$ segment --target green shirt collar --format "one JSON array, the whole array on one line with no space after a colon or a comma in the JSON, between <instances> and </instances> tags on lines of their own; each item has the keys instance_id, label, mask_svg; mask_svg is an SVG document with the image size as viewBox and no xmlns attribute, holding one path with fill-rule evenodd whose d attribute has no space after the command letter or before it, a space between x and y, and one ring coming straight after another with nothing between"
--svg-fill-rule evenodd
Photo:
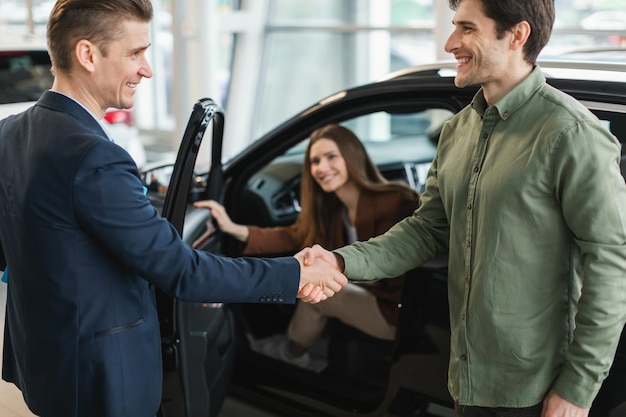
<instances>
[{"instance_id":1,"label":"green shirt collar","mask_svg":"<svg viewBox=\"0 0 626 417\"><path fill-rule=\"evenodd\" d=\"M535 66L532 72L519 84L515 87L493 106L497 111L501 119L505 120L512 114L525 104L535 93L540 88L544 85L546 80L539 66ZM482 87L474 97L471 103L471 107L479 116L483 117L488 108Z\"/></svg>"}]
</instances>

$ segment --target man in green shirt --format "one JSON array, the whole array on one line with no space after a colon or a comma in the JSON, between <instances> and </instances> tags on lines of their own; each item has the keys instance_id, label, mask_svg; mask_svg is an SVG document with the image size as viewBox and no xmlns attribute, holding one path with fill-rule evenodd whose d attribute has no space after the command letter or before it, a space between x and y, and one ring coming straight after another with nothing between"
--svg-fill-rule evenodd
<instances>
[{"instance_id":1,"label":"man in green shirt","mask_svg":"<svg viewBox=\"0 0 626 417\"><path fill-rule=\"evenodd\" d=\"M554 0L450 0L454 29L444 48L458 60L455 84L459 87L477 84L481 86L472 103L445 124L419 209L381 237L341 248L332 255L316 245L308 256L321 256L338 267L352 280L366 280L398 275L449 251L449 289L451 345L448 386L459 416L489 416L584 417L611 366L626 313L626 187L619 168L620 144L581 103L547 85L535 58L548 41L554 20Z\"/></svg>"}]
</instances>

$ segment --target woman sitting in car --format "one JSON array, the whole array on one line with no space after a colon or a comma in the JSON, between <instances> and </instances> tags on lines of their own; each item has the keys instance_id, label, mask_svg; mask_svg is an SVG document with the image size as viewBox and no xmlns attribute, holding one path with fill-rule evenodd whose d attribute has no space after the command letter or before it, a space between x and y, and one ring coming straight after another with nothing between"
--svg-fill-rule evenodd
<instances>
[{"instance_id":1,"label":"woman sitting in car","mask_svg":"<svg viewBox=\"0 0 626 417\"><path fill-rule=\"evenodd\" d=\"M337 248L358 240L365 240L385 232L394 224L413 213L419 204L419 195L404 183L386 181L368 156L363 145L353 132L343 126L332 124L315 130L311 135L304 159L301 190L301 211L295 223L289 226L264 228L237 224L230 219L223 206L212 200L197 202L195 206L209 208L220 229L244 243L242 255L253 255L294 252L317 243L328 249ZM362 284L349 284L331 298L316 304L298 303L288 328L287 337L283 339L269 338L265 345L257 346L257 350L304 368L319 370L319 366L313 363L307 351L322 333L328 318L335 318L373 337L388 340L394 339L403 280L403 276Z\"/></svg>"}]
</instances>

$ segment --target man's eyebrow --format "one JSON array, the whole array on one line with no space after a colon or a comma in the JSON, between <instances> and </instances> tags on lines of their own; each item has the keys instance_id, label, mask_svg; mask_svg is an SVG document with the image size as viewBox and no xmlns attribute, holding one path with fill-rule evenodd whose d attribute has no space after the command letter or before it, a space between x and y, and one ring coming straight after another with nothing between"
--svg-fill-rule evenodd
<instances>
[{"instance_id":1,"label":"man's eyebrow","mask_svg":"<svg viewBox=\"0 0 626 417\"><path fill-rule=\"evenodd\" d=\"M148 43L147 45L134 48L132 51L134 52L138 52L146 50L151 46L151 43Z\"/></svg>"},{"instance_id":2,"label":"man's eyebrow","mask_svg":"<svg viewBox=\"0 0 626 417\"><path fill-rule=\"evenodd\" d=\"M455 25L471 26L475 26L475 23L465 20L457 20L459 21L452 20L452 24Z\"/></svg>"}]
</instances>

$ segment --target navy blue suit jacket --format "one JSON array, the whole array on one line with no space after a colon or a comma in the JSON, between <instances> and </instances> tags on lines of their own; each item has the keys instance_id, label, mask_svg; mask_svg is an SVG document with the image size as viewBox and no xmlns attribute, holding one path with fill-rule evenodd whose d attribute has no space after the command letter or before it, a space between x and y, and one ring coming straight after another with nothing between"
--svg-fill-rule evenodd
<instances>
[{"instance_id":1,"label":"navy blue suit jacket","mask_svg":"<svg viewBox=\"0 0 626 417\"><path fill-rule=\"evenodd\" d=\"M193 250L180 239L175 229L161 217L143 193L143 186L135 163L122 148L108 140L99 123L81 106L65 96L48 90L30 110L0 121L0 263L10 265L2 377L20 387L30 410L44 417L100 416L115 417L149 417L155 415L160 402L162 378L159 326L152 284L171 296L188 301L211 302L263 302L271 299L294 303L299 280L299 265L294 258L261 259L247 258L231 259Z\"/></svg>"}]
</instances>

